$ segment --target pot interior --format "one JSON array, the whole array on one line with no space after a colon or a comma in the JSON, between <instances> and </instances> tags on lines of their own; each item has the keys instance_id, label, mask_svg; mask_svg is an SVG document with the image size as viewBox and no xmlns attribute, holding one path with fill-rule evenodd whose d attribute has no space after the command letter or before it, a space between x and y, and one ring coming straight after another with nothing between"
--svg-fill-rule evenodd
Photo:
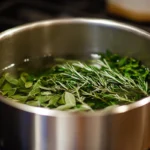
<instances>
[{"instance_id":1,"label":"pot interior","mask_svg":"<svg viewBox=\"0 0 150 150\"><path fill-rule=\"evenodd\" d=\"M92 53L106 52L104 51L109 50L112 52L120 54L124 56L131 56L136 58L142 61L148 66L150 66L149 51L150 53L150 36L146 33L132 27L111 21L105 20L99 20L77 19L65 20L50 21L40 22L23 26L3 32L0 36L0 70L7 66L11 64L18 64L28 58L35 58L39 57L48 56L68 58L85 59L89 57ZM43 62L41 61L36 61L35 66L41 66Z\"/></svg>"}]
</instances>

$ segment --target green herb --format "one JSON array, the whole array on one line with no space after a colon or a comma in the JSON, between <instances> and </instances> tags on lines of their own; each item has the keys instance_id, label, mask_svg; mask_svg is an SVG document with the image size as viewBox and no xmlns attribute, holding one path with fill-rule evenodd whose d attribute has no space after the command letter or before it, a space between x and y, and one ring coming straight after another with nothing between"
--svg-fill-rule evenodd
<instances>
[{"instance_id":1,"label":"green herb","mask_svg":"<svg viewBox=\"0 0 150 150\"><path fill-rule=\"evenodd\" d=\"M68 92L65 92L65 104L58 107L56 108L59 110L64 110L72 108L76 106L76 101L74 95Z\"/></svg>"},{"instance_id":2,"label":"green herb","mask_svg":"<svg viewBox=\"0 0 150 150\"><path fill-rule=\"evenodd\" d=\"M104 108L113 105L119 105L128 104L136 101L140 99L148 96L150 91L149 87L150 76L150 72L148 68L144 66L141 62L133 58L126 57L122 57L119 55L107 51L105 54L99 54L99 59L92 59L85 62L78 61L76 60L72 61L63 59L57 59L58 63L42 72L35 73L33 72L23 72L18 75L20 76L15 78L12 74L8 73L3 73L0 79L0 84L1 94L8 97L12 100L34 106L43 107L52 109L74 111L91 111Z\"/></svg>"},{"instance_id":3,"label":"green herb","mask_svg":"<svg viewBox=\"0 0 150 150\"><path fill-rule=\"evenodd\" d=\"M18 80L13 77L8 73L7 74L6 72L4 76L8 83L15 85L17 85L18 84Z\"/></svg>"}]
</instances>

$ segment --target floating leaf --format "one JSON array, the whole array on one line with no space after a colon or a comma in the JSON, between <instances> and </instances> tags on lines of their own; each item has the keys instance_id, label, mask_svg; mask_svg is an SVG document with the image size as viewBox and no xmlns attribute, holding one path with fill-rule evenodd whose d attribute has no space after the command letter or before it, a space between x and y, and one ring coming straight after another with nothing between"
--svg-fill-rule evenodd
<instances>
[{"instance_id":1,"label":"floating leaf","mask_svg":"<svg viewBox=\"0 0 150 150\"><path fill-rule=\"evenodd\" d=\"M28 96L31 97L33 97L38 94L40 93L40 89L38 88L34 88L29 92Z\"/></svg>"},{"instance_id":2,"label":"floating leaf","mask_svg":"<svg viewBox=\"0 0 150 150\"><path fill-rule=\"evenodd\" d=\"M33 84L32 82L25 82L25 87L27 88L31 88Z\"/></svg>"},{"instance_id":3,"label":"floating leaf","mask_svg":"<svg viewBox=\"0 0 150 150\"><path fill-rule=\"evenodd\" d=\"M48 91L43 91L45 92L41 92L41 95L46 96L53 94L52 93Z\"/></svg>"},{"instance_id":4,"label":"floating leaf","mask_svg":"<svg viewBox=\"0 0 150 150\"><path fill-rule=\"evenodd\" d=\"M56 108L58 110L66 110L76 106L76 102L75 98L73 94L68 92L65 92L65 100L66 104L64 105L62 105Z\"/></svg>"},{"instance_id":5,"label":"floating leaf","mask_svg":"<svg viewBox=\"0 0 150 150\"><path fill-rule=\"evenodd\" d=\"M63 93L60 99L59 98L58 104L63 105L65 104L65 100L64 95Z\"/></svg>"},{"instance_id":6,"label":"floating leaf","mask_svg":"<svg viewBox=\"0 0 150 150\"><path fill-rule=\"evenodd\" d=\"M16 100L18 100L24 103L28 98L28 96L16 95L14 95L10 97Z\"/></svg>"},{"instance_id":7,"label":"floating leaf","mask_svg":"<svg viewBox=\"0 0 150 150\"><path fill-rule=\"evenodd\" d=\"M15 94L16 90L16 88L12 88L11 84L7 83L3 86L2 91L3 95L4 95L8 94L6 95L11 96Z\"/></svg>"},{"instance_id":8,"label":"floating leaf","mask_svg":"<svg viewBox=\"0 0 150 150\"><path fill-rule=\"evenodd\" d=\"M44 87L40 85L39 88L45 90L49 91L53 89L52 88L46 87Z\"/></svg>"},{"instance_id":9,"label":"floating leaf","mask_svg":"<svg viewBox=\"0 0 150 150\"><path fill-rule=\"evenodd\" d=\"M89 111L92 110L90 106L89 108L89 106L85 104L86 105L82 104L81 105L77 105L79 106L69 110L71 112L85 111Z\"/></svg>"},{"instance_id":10,"label":"floating leaf","mask_svg":"<svg viewBox=\"0 0 150 150\"><path fill-rule=\"evenodd\" d=\"M18 84L18 80L16 79L8 73L6 73L4 77L5 77L5 78L10 84L17 85Z\"/></svg>"},{"instance_id":11,"label":"floating leaf","mask_svg":"<svg viewBox=\"0 0 150 150\"><path fill-rule=\"evenodd\" d=\"M26 78L29 76L28 73L23 72L22 74L21 72L20 79L25 83L26 82Z\"/></svg>"},{"instance_id":12,"label":"floating leaf","mask_svg":"<svg viewBox=\"0 0 150 150\"><path fill-rule=\"evenodd\" d=\"M24 83L19 77L18 82L18 87L24 88L25 86L24 87Z\"/></svg>"},{"instance_id":13,"label":"floating leaf","mask_svg":"<svg viewBox=\"0 0 150 150\"><path fill-rule=\"evenodd\" d=\"M76 101L74 95L72 93L66 92L65 93L65 100L66 104L71 104L69 105L75 106L76 105Z\"/></svg>"},{"instance_id":14,"label":"floating leaf","mask_svg":"<svg viewBox=\"0 0 150 150\"><path fill-rule=\"evenodd\" d=\"M31 91L30 91L28 95L29 97L33 97L39 93L40 93L40 80L38 80L33 86Z\"/></svg>"},{"instance_id":15,"label":"floating leaf","mask_svg":"<svg viewBox=\"0 0 150 150\"><path fill-rule=\"evenodd\" d=\"M6 82L2 88L3 91L7 91L11 89L12 89L12 88L11 84L7 83Z\"/></svg>"},{"instance_id":16,"label":"floating leaf","mask_svg":"<svg viewBox=\"0 0 150 150\"><path fill-rule=\"evenodd\" d=\"M35 100L39 101L41 105L41 103L44 103L50 100L50 97L46 96L36 96Z\"/></svg>"},{"instance_id":17,"label":"floating leaf","mask_svg":"<svg viewBox=\"0 0 150 150\"><path fill-rule=\"evenodd\" d=\"M54 106L57 107L57 103L60 98L60 95L51 95L53 96L49 96L50 100L48 105L46 106L48 107L52 106L53 108Z\"/></svg>"},{"instance_id":18,"label":"floating leaf","mask_svg":"<svg viewBox=\"0 0 150 150\"><path fill-rule=\"evenodd\" d=\"M7 92L7 93L9 97L14 95L15 94L17 89L16 88L12 88L12 89Z\"/></svg>"},{"instance_id":19,"label":"floating leaf","mask_svg":"<svg viewBox=\"0 0 150 150\"><path fill-rule=\"evenodd\" d=\"M30 101L26 102L27 105L34 106L40 106L38 101Z\"/></svg>"},{"instance_id":20,"label":"floating leaf","mask_svg":"<svg viewBox=\"0 0 150 150\"><path fill-rule=\"evenodd\" d=\"M4 76L3 75L0 79L0 86L1 88L5 80Z\"/></svg>"}]
</instances>

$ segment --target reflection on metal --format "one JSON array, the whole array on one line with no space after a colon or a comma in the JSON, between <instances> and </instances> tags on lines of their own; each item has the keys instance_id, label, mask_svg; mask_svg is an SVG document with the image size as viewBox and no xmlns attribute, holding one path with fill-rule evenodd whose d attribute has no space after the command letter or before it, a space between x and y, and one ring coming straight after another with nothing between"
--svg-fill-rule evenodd
<instances>
[{"instance_id":1,"label":"reflection on metal","mask_svg":"<svg viewBox=\"0 0 150 150\"><path fill-rule=\"evenodd\" d=\"M13 67L16 65L13 63L8 66L2 69L3 71Z\"/></svg>"}]
</instances>

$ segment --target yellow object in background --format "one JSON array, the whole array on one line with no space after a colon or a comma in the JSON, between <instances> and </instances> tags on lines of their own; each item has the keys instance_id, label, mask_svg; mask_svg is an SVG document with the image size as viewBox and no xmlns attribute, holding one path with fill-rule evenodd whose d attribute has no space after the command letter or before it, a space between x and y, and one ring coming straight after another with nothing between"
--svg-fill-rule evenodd
<instances>
[{"instance_id":1,"label":"yellow object in background","mask_svg":"<svg viewBox=\"0 0 150 150\"><path fill-rule=\"evenodd\" d=\"M134 21L143 22L150 22L150 0L107 0L107 10L109 13L117 15Z\"/></svg>"}]
</instances>

